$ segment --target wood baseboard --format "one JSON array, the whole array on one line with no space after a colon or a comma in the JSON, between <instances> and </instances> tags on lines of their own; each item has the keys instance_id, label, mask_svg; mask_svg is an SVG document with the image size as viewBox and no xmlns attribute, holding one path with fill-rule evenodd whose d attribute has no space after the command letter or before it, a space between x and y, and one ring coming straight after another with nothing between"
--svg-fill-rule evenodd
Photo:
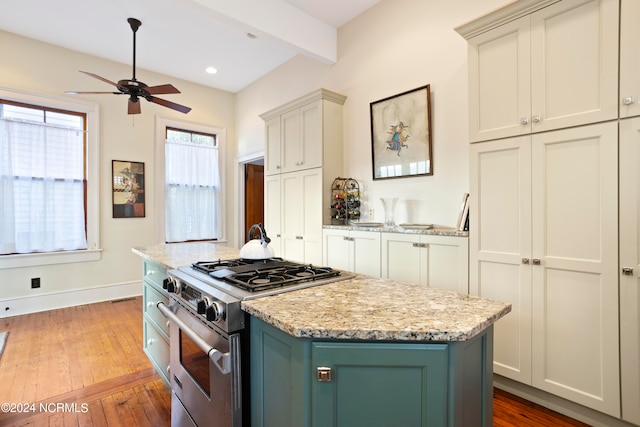
<instances>
[{"instance_id":1,"label":"wood baseboard","mask_svg":"<svg viewBox=\"0 0 640 427\"><path fill-rule=\"evenodd\" d=\"M4 318L68 307L131 297L141 295L142 289L142 281L131 282L119 283L84 289L76 289L65 291L11 299L0 300L0 318Z\"/></svg>"}]
</instances>

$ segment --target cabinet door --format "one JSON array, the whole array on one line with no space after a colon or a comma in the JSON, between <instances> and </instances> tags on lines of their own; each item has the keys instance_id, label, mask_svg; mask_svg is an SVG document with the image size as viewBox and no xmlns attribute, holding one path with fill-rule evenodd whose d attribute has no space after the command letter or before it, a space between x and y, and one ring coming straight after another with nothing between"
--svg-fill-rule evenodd
<instances>
[{"instance_id":1,"label":"cabinet door","mask_svg":"<svg viewBox=\"0 0 640 427\"><path fill-rule=\"evenodd\" d=\"M271 240L270 246L274 248L275 256L282 257L281 238L282 231L281 226L281 174L265 176L265 199L264 226Z\"/></svg>"},{"instance_id":2,"label":"cabinet door","mask_svg":"<svg viewBox=\"0 0 640 427\"><path fill-rule=\"evenodd\" d=\"M284 258L294 261L317 264L322 264L322 199L321 195L323 190L322 181L322 170L318 168L291 173L281 174L281 195L282 203L281 220L282 252Z\"/></svg>"},{"instance_id":3,"label":"cabinet door","mask_svg":"<svg viewBox=\"0 0 640 427\"><path fill-rule=\"evenodd\" d=\"M353 248L351 260L353 268L351 271L375 277L380 277L381 273L381 237L379 232L353 231L349 234Z\"/></svg>"},{"instance_id":4,"label":"cabinet door","mask_svg":"<svg viewBox=\"0 0 640 427\"><path fill-rule=\"evenodd\" d=\"M427 256L426 249L420 246L420 239L419 235L413 234L391 233L383 233L382 238L382 277L389 279L408 282L417 284L426 285L426 264Z\"/></svg>"},{"instance_id":5,"label":"cabinet door","mask_svg":"<svg viewBox=\"0 0 640 427\"><path fill-rule=\"evenodd\" d=\"M323 381L313 378L311 386L312 425L316 427L331 426L349 427L354 426L386 427L391 426L447 426L447 402L448 348L446 344L401 344L355 343L312 343L312 364L314 377L318 369L331 370L330 381Z\"/></svg>"},{"instance_id":6,"label":"cabinet door","mask_svg":"<svg viewBox=\"0 0 640 427\"><path fill-rule=\"evenodd\" d=\"M302 217L303 213L302 188L302 182L298 174L294 173L281 174L281 197L282 201L281 205L282 209L280 217L281 231L281 241L282 257L293 261L304 262L304 247L302 241Z\"/></svg>"},{"instance_id":7,"label":"cabinet door","mask_svg":"<svg viewBox=\"0 0 640 427\"><path fill-rule=\"evenodd\" d=\"M620 275L620 335L622 419L640 426L640 265L640 175L638 168L640 161L640 118L620 121L619 185L620 217L620 267L632 270Z\"/></svg>"},{"instance_id":8,"label":"cabinet door","mask_svg":"<svg viewBox=\"0 0 640 427\"><path fill-rule=\"evenodd\" d=\"M468 239L461 237L430 235L423 235L420 240L426 245L427 251L427 286L432 287L451 290L465 293L469 293L468 284Z\"/></svg>"},{"instance_id":9,"label":"cabinet door","mask_svg":"<svg viewBox=\"0 0 640 427\"><path fill-rule=\"evenodd\" d=\"M351 262L351 253L353 250L353 245L348 239L349 232L345 230L324 229L323 232L323 265L342 270L349 271L353 271L353 266Z\"/></svg>"},{"instance_id":10,"label":"cabinet door","mask_svg":"<svg viewBox=\"0 0 640 427\"><path fill-rule=\"evenodd\" d=\"M512 312L496 322L494 340L494 371L499 374L527 384L531 384L531 268L527 261L530 257L531 243L531 155L530 136L520 137L471 145L470 160L470 230L470 247L469 282L471 294L508 302L512 304Z\"/></svg>"},{"instance_id":11,"label":"cabinet door","mask_svg":"<svg viewBox=\"0 0 640 427\"><path fill-rule=\"evenodd\" d=\"M618 331L618 177L617 122L605 123L534 135L532 145L532 216L533 340L533 362L532 383L536 387L616 417L620 414Z\"/></svg>"},{"instance_id":12,"label":"cabinet door","mask_svg":"<svg viewBox=\"0 0 640 427\"><path fill-rule=\"evenodd\" d=\"M621 104L620 109L620 117L622 118L640 115L640 26L636 25L640 17L640 3L636 0L621 0L620 27L620 100Z\"/></svg>"},{"instance_id":13,"label":"cabinet door","mask_svg":"<svg viewBox=\"0 0 640 427\"><path fill-rule=\"evenodd\" d=\"M270 120L265 123L265 130L266 134L265 149L265 175L268 175L280 173L281 165L281 134L280 117L277 117Z\"/></svg>"},{"instance_id":14,"label":"cabinet door","mask_svg":"<svg viewBox=\"0 0 640 427\"><path fill-rule=\"evenodd\" d=\"M528 133L532 130L529 122L530 110L530 50L529 17L524 17L470 39L468 46L469 76L469 135L472 142Z\"/></svg>"},{"instance_id":15,"label":"cabinet door","mask_svg":"<svg viewBox=\"0 0 640 427\"><path fill-rule=\"evenodd\" d=\"M281 160L281 172L291 172L297 170L301 161L302 156L301 149L301 134L300 113L298 108L294 110L284 114L280 117L281 129L281 138L282 143L280 156Z\"/></svg>"},{"instance_id":16,"label":"cabinet door","mask_svg":"<svg viewBox=\"0 0 640 427\"><path fill-rule=\"evenodd\" d=\"M299 168L304 169L314 168L323 166L323 101L319 100L300 108L301 134Z\"/></svg>"},{"instance_id":17,"label":"cabinet door","mask_svg":"<svg viewBox=\"0 0 640 427\"><path fill-rule=\"evenodd\" d=\"M531 113L534 132L556 129L617 118L618 100L618 0L564 0L531 14Z\"/></svg>"}]
</instances>

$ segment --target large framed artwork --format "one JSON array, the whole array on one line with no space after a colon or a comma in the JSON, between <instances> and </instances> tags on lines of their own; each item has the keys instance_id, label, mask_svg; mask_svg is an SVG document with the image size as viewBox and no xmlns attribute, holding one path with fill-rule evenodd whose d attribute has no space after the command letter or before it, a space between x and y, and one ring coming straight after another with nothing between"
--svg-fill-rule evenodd
<instances>
[{"instance_id":1,"label":"large framed artwork","mask_svg":"<svg viewBox=\"0 0 640 427\"><path fill-rule=\"evenodd\" d=\"M113 191L112 192L113 218L126 218L145 217L145 195L144 190L145 184L144 163L128 161L112 160Z\"/></svg>"},{"instance_id":2,"label":"large framed artwork","mask_svg":"<svg viewBox=\"0 0 640 427\"><path fill-rule=\"evenodd\" d=\"M370 103L373 180L429 175L433 175L430 99L430 84L396 95Z\"/></svg>"}]
</instances>

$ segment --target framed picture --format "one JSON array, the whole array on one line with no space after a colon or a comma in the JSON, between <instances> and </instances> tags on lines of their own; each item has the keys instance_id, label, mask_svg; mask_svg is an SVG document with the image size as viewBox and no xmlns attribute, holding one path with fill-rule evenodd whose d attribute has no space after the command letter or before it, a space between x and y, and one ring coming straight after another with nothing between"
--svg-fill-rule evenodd
<instances>
[{"instance_id":1,"label":"framed picture","mask_svg":"<svg viewBox=\"0 0 640 427\"><path fill-rule=\"evenodd\" d=\"M433 175L430 102L430 84L406 92L370 103L373 180L429 175Z\"/></svg>"},{"instance_id":2,"label":"framed picture","mask_svg":"<svg viewBox=\"0 0 640 427\"><path fill-rule=\"evenodd\" d=\"M112 194L113 218L124 218L145 217L145 195L144 190L145 186L144 163L127 161L113 160L112 163L113 190Z\"/></svg>"}]
</instances>

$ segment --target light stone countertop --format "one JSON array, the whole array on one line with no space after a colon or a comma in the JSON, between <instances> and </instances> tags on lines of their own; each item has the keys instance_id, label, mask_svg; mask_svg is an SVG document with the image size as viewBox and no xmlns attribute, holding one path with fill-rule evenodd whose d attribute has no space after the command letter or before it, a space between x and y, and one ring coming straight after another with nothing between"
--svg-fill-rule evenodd
<instances>
[{"instance_id":1,"label":"light stone countertop","mask_svg":"<svg viewBox=\"0 0 640 427\"><path fill-rule=\"evenodd\" d=\"M413 229L403 228L399 226L392 227L374 226L370 227L361 225L323 225L323 229L328 229L352 231L384 232L391 233L414 234L439 235L444 236L465 237L469 237L469 231L460 231L454 228L435 225L431 228L427 229Z\"/></svg>"},{"instance_id":2,"label":"light stone countertop","mask_svg":"<svg viewBox=\"0 0 640 427\"><path fill-rule=\"evenodd\" d=\"M225 245L223 242L189 242L185 243L179 243L159 244L148 246L132 248L132 252L144 258L161 264L168 269L174 269L179 267L186 266L199 261L209 261L221 259L231 259L238 258L239 250Z\"/></svg>"},{"instance_id":3,"label":"light stone countertop","mask_svg":"<svg viewBox=\"0 0 640 427\"><path fill-rule=\"evenodd\" d=\"M242 306L244 311L295 337L358 340L427 341L466 341L477 335L511 311L511 304L467 295L452 291L430 288L418 285L361 275L357 275L351 279L253 300L243 301Z\"/></svg>"},{"instance_id":4,"label":"light stone countertop","mask_svg":"<svg viewBox=\"0 0 640 427\"><path fill-rule=\"evenodd\" d=\"M429 341L465 341L477 335L512 310L510 304L450 291L362 275L355 275L352 279L344 280L299 290L242 302L242 310L295 337L355 340ZM201 261L238 258L238 250L219 243L188 243L164 244L132 248L133 253L171 269Z\"/></svg>"}]
</instances>

